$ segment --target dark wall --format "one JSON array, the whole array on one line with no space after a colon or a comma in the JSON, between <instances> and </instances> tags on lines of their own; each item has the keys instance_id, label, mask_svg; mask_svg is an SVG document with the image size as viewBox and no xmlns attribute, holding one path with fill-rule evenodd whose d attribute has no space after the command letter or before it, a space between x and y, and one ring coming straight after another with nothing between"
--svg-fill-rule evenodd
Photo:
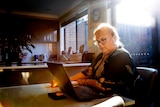
<instances>
[{"instance_id":1,"label":"dark wall","mask_svg":"<svg viewBox=\"0 0 160 107\"><path fill-rule=\"evenodd\" d=\"M156 22L157 28L157 61L158 75L157 83L156 92L156 98L155 103L156 101L155 106L156 107L160 107L160 101L159 103L160 99L159 95L160 97L160 91L159 93L160 87L159 88L160 84L160 13L159 8L156 12L155 17L156 15L156 20L157 24Z\"/></svg>"}]
</instances>

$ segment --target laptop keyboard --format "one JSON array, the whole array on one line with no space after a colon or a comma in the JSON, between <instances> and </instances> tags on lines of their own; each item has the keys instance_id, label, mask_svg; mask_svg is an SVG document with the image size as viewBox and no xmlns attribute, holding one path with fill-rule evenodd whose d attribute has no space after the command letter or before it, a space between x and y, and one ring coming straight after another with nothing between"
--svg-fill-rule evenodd
<instances>
[{"instance_id":1,"label":"laptop keyboard","mask_svg":"<svg viewBox=\"0 0 160 107\"><path fill-rule=\"evenodd\" d=\"M95 99L107 97L106 95L95 90L89 87L85 86L80 86L78 87L74 87L75 93L76 91L77 99L80 101L87 101Z\"/></svg>"}]
</instances>

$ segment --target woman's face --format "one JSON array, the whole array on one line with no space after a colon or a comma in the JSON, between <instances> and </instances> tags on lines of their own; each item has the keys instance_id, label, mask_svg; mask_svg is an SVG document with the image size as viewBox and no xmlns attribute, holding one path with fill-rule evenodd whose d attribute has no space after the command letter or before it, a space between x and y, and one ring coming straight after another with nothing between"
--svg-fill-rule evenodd
<instances>
[{"instance_id":1,"label":"woman's face","mask_svg":"<svg viewBox=\"0 0 160 107\"><path fill-rule=\"evenodd\" d=\"M108 55L112 53L117 47L115 42L115 38L114 38L112 33L109 33L105 31L106 32L100 31L96 34L96 41L95 41L98 46L104 54L108 54Z\"/></svg>"}]
</instances>

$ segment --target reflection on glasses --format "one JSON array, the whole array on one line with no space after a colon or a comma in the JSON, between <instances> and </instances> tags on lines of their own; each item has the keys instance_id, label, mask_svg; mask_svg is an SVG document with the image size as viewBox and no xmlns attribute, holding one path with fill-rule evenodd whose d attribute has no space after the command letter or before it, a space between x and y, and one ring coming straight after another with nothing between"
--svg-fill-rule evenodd
<instances>
[{"instance_id":1,"label":"reflection on glasses","mask_svg":"<svg viewBox=\"0 0 160 107\"><path fill-rule=\"evenodd\" d=\"M99 45L99 43L104 44L106 43L107 38L102 38L99 40L95 40L94 43L95 45Z\"/></svg>"}]
</instances>

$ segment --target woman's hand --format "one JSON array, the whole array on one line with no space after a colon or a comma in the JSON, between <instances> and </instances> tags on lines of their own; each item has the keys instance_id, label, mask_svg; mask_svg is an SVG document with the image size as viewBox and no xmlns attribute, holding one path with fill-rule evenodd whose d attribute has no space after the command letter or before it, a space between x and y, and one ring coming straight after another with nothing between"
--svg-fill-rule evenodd
<instances>
[{"instance_id":1,"label":"woman's hand","mask_svg":"<svg viewBox=\"0 0 160 107\"><path fill-rule=\"evenodd\" d=\"M49 83L51 83L51 87L53 87L53 88L58 86L58 84L53 80Z\"/></svg>"},{"instance_id":2,"label":"woman's hand","mask_svg":"<svg viewBox=\"0 0 160 107\"><path fill-rule=\"evenodd\" d=\"M90 86L102 91L105 91L108 90L103 87L102 86L97 80L93 79L79 79L76 81L80 84L78 85L85 85Z\"/></svg>"}]
</instances>

